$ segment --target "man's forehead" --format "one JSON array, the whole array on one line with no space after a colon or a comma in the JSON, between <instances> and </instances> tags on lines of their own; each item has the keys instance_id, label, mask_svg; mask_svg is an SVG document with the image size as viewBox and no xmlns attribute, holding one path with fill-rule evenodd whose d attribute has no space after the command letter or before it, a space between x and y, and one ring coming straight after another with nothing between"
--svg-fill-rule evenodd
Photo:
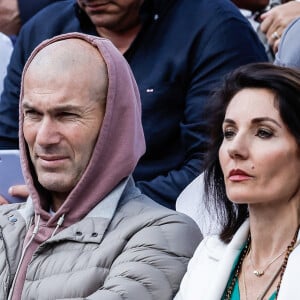
<instances>
[{"instance_id":1,"label":"man's forehead","mask_svg":"<svg viewBox=\"0 0 300 300\"><path fill-rule=\"evenodd\" d=\"M74 93L78 96L89 99L102 99L105 103L108 86L108 76L107 67L99 51L99 49L84 40L77 38L69 38L71 39L61 40L50 44L43 48L36 54L25 72L23 86L24 95L34 97L41 97L42 94L57 95L60 93L66 97L75 98Z\"/></svg>"},{"instance_id":2,"label":"man's forehead","mask_svg":"<svg viewBox=\"0 0 300 300\"><path fill-rule=\"evenodd\" d=\"M60 40L50 44L41 49L35 56L29 64L28 69L33 68L46 67L53 68L64 69L69 67L85 68L85 69L97 64L97 61L104 65L104 62L98 49L86 41L81 39L75 38L68 38L70 39Z\"/></svg>"}]
</instances>

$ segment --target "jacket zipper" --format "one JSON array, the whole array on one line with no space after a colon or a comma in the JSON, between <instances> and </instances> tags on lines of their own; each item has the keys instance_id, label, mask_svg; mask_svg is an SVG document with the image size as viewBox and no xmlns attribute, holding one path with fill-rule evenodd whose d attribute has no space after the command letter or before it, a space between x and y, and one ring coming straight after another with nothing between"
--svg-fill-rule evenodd
<instances>
[{"instance_id":1,"label":"jacket zipper","mask_svg":"<svg viewBox=\"0 0 300 300\"><path fill-rule=\"evenodd\" d=\"M4 241L3 242L4 249L5 253L5 256L6 262L8 266L8 277L4 283L5 287L5 298L7 298L9 288L9 284L11 280L11 267L9 261L7 257L7 249L6 242L4 238L3 232L3 228L1 226L0 228L0 240Z\"/></svg>"},{"instance_id":2,"label":"jacket zipper","mask_svg":"<svg viewBox=\"0 0 300 300\"><path fill-rule=\"evenodd\" d=\"M33 232L30 239L23 249L20 260L19 261L17 269L11 286L9 294L7 300L11 300L13 295L13 291L16 283L17 276L18 274L22 263L26 252L29 246L37 233L39 229L40 215L37 215L37 222L35 226L34 227Z\"/></svg>"}]
</instances>

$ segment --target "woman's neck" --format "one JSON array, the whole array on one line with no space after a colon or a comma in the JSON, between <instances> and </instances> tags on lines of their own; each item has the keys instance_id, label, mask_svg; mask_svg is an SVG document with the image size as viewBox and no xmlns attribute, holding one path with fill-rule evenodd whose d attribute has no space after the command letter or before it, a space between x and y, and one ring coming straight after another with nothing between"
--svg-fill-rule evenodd
<instances>
[{"instance_id":1,"label":"woman's neck","mask_svg":"<svg viewBox=\"0 0 300 300\"><path fill-rule=\"evenodd\" d=\"M292 202L288 202L283 205L272 206L268 205L250 205L249 207L251 243L252 255L253 259L258 265L263 264L264 261L270 259L270 257L274 257L284 250L290 243L294 236L299 223L298 205L296 205Z\"/></svg>"}]
</instances>

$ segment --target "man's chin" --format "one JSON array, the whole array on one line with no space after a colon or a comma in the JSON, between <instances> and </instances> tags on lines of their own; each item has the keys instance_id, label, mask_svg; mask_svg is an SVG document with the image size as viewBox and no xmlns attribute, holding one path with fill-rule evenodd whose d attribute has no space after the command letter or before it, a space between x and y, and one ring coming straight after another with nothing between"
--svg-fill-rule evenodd
<instances>
[{"instance_id":1,"label":"man's chin","mask_svg":"<svg viewBox=\"0 0 300 300\"><path fill-rule=\"evenodd\" d=\"M55 176L55 174L49 174L51 175L46 174L48 175L39 176L38 179L39 182L43 188L51 192L60 193L66 193L70 191L73 187L74 185L67 181L65 175L63 179L63 177Z\"/></svg>"}]
</instances>

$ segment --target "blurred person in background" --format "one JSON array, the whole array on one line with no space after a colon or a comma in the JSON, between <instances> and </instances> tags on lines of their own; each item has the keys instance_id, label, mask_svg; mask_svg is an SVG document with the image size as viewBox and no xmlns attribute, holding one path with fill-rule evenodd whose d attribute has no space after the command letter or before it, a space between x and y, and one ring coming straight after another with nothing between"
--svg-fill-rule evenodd
<instances>
[{"instance_id":1,"label":"blurred person in background","mask_svg":"<svg viewBox=\"0 0 300 300\"><path fill-rule=\"evenodd\" d=\"M247 63L267 60L264 49L250 25L230 1L218 0L214 1L196 0L130 0L122 1L82 0L74 1L70 0L55 3L36 14L22 29L15 47L4 84L4 91L1 97L0 114L0 148L18 148L18 109L21 75L24 64L36 45L45 40L61 33L72 32L82 32L110 39L130 64L139 87L142 103L142 118L146 141L146 152L137 165L134 175L137 185L143 192L162 205L173 208L179 194L202 170L203 156L206 150L207 130L205 106L213 89L228 72ZM17 194L17 187L12 190Z\"/></svg>"}]
</instances>

